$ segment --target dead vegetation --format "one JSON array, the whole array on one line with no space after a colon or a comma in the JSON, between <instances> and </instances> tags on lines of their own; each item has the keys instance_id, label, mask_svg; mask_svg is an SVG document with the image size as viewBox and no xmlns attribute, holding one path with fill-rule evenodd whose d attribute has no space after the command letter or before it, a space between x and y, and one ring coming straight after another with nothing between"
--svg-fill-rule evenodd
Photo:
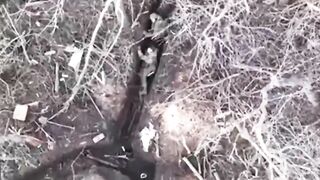
<instances>
[{"instance_id":1,"label":"dead vegetation","mask_svg":"<svg viewBox=\"0 0 320 180\"><path fill-rule=\"evenodd\" d=\"M187 123L183 121L194 116L185 114L184 109L175 109L169 121L179 121L173 129L188 129L188 123L193 130L191 134L196 137L201 137L202 141L198 141L197 153L208 174L217 173L221 179L253 179L257 178L266 179L319 179L318 147L319 141L318 99L319 39L319 3L315 1L294 1L287 3L283 1L234 1L228 0L206 1L202 4L195 1L183 0L176 1L177 11L172 15L174 37L169 41L168 55L185 66L185 87L174 89L173 102L167 102L166 107L180 106L186 109L194 105L199 109L188 111L199 117ZM214 137L209 133L205 135L201 134L207 129L206 122L210 122ZM193 121L202 121L202 125L194 126ZM198 104L206 106L206 111L201 110ZM174 117L181 113L189 117ZM190 138L190 134L186 134L184 138ZM167 114L163 111L163 120Z\"/></svg>"},{"instance_id":2,"label":"dead vegetation","mask_svg":"<svg viewBox=\"0 0 320 180\"><path fill-rule=\"evenodd\" d=\"M320 32L320 3L312 0L305 1L265 0L208 0L200 2L191 0L163 0L161 7L174 3L176 8L169 19L167 45L153 89L148 98L151 120L158 132L159 138L160 158L166 161L180 161L184 155L194 154L197 159L187 166L197 178L232 179L320 179L319 86L320 63L319 58ZM136 21L132 17L123 15L123 6L111 0L103 1L89 1L56 0L52 1L10 1L0 7L0 121L1 125L0 150L1 180L18 170L39 165L37 159L55 143L57 137L52 137L53 132L47 132L47 126L68 126L68 122L60 121L56 124L41 125L37 119L41 116L47 116L52 122L58 113L69 112L71 120L75 116L74 112L67 109L74 104L84 107L94 103L94 110L102 119L106 116L114 118L119 110L129 76L132 70L131 46L136 43L132 40L131 27L126 23ZM11 118L16 104L28 104L33 102L40 102L39 106L30 109L26 122L19 122ZM71 67L70 61L77 51L82 58ZM142 5L144 1L138 3L129 1L124 7L133 7L132 3Z\"/></svg>"},{"instance_id":3,"label":"dead vegetation","mask_svg":"<svg viewBox=\"0 0 320 180\"><path fill-rule=\"evenodd\" d=\"M2 152L8 154L1 159L1 168L2 179L6 178L13 170L23 170L22 166L29 167L34 167L38 165L37 159L40 154L34 154L34 151L52 149L59 144L56 140L60 139L57 132L49 132L53 125L57 131L63 132L59 128L72 131L73 127L67 125L74 122L50 121L68 109L72 102L86 108L89 101L97 108L90 110L105 118L96 104L105 103L102 97L113 96L113 100L108 102L114 111L121 98L121 94L131 71L129 45L130 37L124 38L121 42L116 39L122 32L123 25L118 21L116 16L113 12L114 7L111 2L95 1L82 1L78 2L61 0L58 1L30 1L24 2L8 1L6 6L1 5L1 52L0 56L1 98L0 114L1 118L1 132L4 139ZM26 122L19 122L11 118L16 104L28 104L38 101L39 105L29 110ZM11 134L18 136L29 135L41 139L41 143L34 145L27 142L23 139L18 143L11 139ZM73 121L79 115L69 109L68 118ZM39 120L44 115L49 121L44 125ZM81 127L87 127L86 123L93 124L88 122L77 120ZM107 93L101 92L101 86L109 86ZM95 102L93 95L100 97L101 102ZM114 52L114 47L122 47L119 51ZM112 111L104 115L114 115ZM25 147L24 143L30 145ZM71 63L72 58L75 62ZM100 15L100 21L97 23Z\"/></svg>"}]
</instances>

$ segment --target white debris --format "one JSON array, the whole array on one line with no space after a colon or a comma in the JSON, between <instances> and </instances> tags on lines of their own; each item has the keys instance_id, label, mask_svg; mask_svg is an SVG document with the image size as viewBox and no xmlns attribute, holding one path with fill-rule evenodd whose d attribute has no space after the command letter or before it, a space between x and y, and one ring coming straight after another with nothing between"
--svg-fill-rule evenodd
<instances>
[{"instance_id":1,"label":"white debris","mask_svg":"<svg viewBox=\"0 0 320 180\"><path fill-rule=\"evenodd\" d=\"M60 78L59 81L61 82L65 82L65 78Z\"/></svg>"},{"instance_id":2,"label":"white debris","mask_svg":"<svg viewBox=\"0 0 320 180\"><path fill-rule=\"evenodd\" d=\"M51 50L44 53L45 56L50 56L56 54L56 51L55 50Z\"/></svg>"},{"instance_id":3,"label":"white debris","mask_svg":"<svg viewBox=\"0 0 320 180\"><path fill-rule=\"evenodd\" d=\"M265 0L262 2L268 5L272 5L271 4L275 3L275 0Z\"/></svg>"},{"instance_id":4,"label":"white debris","mask_svg":"<svg viewBox=\"0 0 320 180\"><path fill-rule=\"evenodd\" d=\"M55 142L49 140L47 143L47 148L50 150L54 150L55 146L56 146L55 143Z\"/></svg>"},{"instance_id":5,"label":"white debris","mask_svg":"<svg viewBox=\"0 0 320 180\"><path fill-rule=\"evenodd\" d=\"M73 45L70 45L66 46L67 47L63 50L70 53L74 53L78 48L77 48Z\"/></svg>"},{"instance_id":6,"label":"white debris","mask_svg":"<svg viewBox=\"0 0 320 180\"><path fill-rule=\"evenodd\" d=\"M156 137L157 132L154 128L154 126L150 123L149 122L149 126L144 128L144 129L141 130L140 134L140 138L142 143L143 149L146 152L148 152L149 148L150 145L152 140Z\"/></svg>"},{"instance_id":7,"label":"white debris","mask_svg":"<svg viewBox=\"0 0 320 180\"><path fill-rule=\"evenodd\" d=\"M75 51L74 51L68 64L68 66L72 67L76 73L77 72L78 72L80 65L83 54L83 49L75 49Z\"/></svg>"},{"instance_id":8,"label":"white debris","mask_svg":"<svg viewBox=\"0 0 320 180\"><path fill-rule=\"evenodd\" d=\"M122 151L125 152L126 152L126 150L124 146L121 146Z\"/></svg>"},{"instance_id":9,"label":"white debris","mask_svg":"<svg viewBox=\"0 0 320 180\"><path fill-rule=\"evenodd\" d=\"M36 60L34 59L32 59L30 63L33 65L36 65L40 63Z\"/></svg>"},{"instance_id":10,"label":"white debris","mask_svg":"<svg viewBox=\"0 0 320 180\"><path fill-rule=\"evenodd\" d=\"M60 75L64 78L68 78L70 76L66 74L64 74Z\"/></svg>"},{"instance_id":11,"label":"white debris","mask_svg":"<svg viewBox=\"0 0 320 180\"><path fill-rule=\"evenodd\" d=\"M83 146L87 144L87 142L85 141L83 141L78 144L81 146Z\"/></svg>"},{"instance_id":12,"label":"white debris","mask_svg":"<svg viewBox=\"0 0 320 180\"><path fill-rule=\"evenodd\" d=\"M46 125L48 122L48 118L43 116L41 116L38 120L42 125Z\"/></svg>"},{"instance_id":13,"label":"white debris","mask_svg":"<svg viewBox=\"0 0 320 180\"><path fill-rule=\"evenodd\" d=\"M98 143L99 142L105 138L105 135L102 133L99 134L92 139L94 143Z\"/></svg>"},{"instance_id":14,"label":"white debris","mask_svg":"<svg viewBox=\"0 0 320 180\"><path fill-rule=\"evenodd\" d=\"M41 23L38 21L36 21L35 24L38 28L39 27L41 26Z\"/></svg>"},{"instance_id":15,"label":"white debris","mask_svg":"<svg viewBox=\"0 0 320 180\"><path fill-rule=\"evenodd\" d=\"M39 101L36 101L26 104L30 107L35 107L35 108L39 107L40 102Z\"/></svg>"},{"instance_id":16,"label":"white debris","mask_svg":"<svg viewBox=\"0 0 320 180\"><path fill-rule=\"evenodd\" d=\"M16 105L13 115L13 119L23 121L25 121L27 116L28 110L28 105L18 105L20 104Z\"/></svg>"},{"instance_id":17,"label":"white debris","mask_svg":"<svg viewBox=\"0 0 320 180\"><path fill-rule=\"evenodd\" d=\"M140 175L140 179L146 179L148 177L146 173L141 173Z\"/></svg>"},{"instance_id":18,"label":"white debris","mask_svg":"<svg viewBox=\"0 0 320 180\"><path fill-rule=\"evenodd\" d=\"M45 108L41 109L40 113L41 111L41 114L47 113L49 111L49 107L51 106L46 106Z\"/></svg>"}]
</instances>

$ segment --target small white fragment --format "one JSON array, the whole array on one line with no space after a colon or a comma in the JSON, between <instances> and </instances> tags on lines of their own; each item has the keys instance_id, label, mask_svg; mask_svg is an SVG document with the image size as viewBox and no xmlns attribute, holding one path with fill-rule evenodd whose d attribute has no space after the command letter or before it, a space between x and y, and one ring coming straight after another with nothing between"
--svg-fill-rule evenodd
<instances>
[{"instance_id":1,"label":"small white fragment","mask_svg":"<svg viewBox=\"0 0 320 180\"><path fill-rule=\"evenodd\" d=\"M77 48L72 45L68 45L64 50L65 51L71 53L75 52L77 49Z\"/></svg>"},{"instance_id":2,"label":"small white fragment","mask_svg":"<svg viewBox=\"0 0 320 180\"><path fill-rule=\"evenodd\" d=\"M126 150L124 146L121 146L122 151L125 152Z\"/></svg>"},{"instance_id":3,"label":"small white fragment","mask_svg":"<svg viewBox=\"0 0 320 180\"><path fill-rule=\"evenodd\" d=\"M68 66L69 66L73 68L75 72L78 72L78 70L80 66L81 61L83 54L83 49L76 49L71 57L70 62L69 60Z\"/></svg>"},{"instance_id":4,"label":"small white fragment","mask_svg":"<svg viewBox=\"0 0 320 180\"><path fill-rule=\"evenodd\" d=\"M66 74L65 74L60 75L64 78L67 78L70 77Z\"/></svg>"},{"instance_id":5,"label":"small white fragment","mask_svg":"<svg viewBox=\"0 0 320 180\"><path fill-rule=\"evenodd\" d=\"M56 74L55 79L54 87L54 91L57 95L59 92L59 86L60 88L59 84L60 86L59 81L59 65L56 61L55 66L55 76Z\"/></svg>"},{"instance_id":6,"label":"small white fragment","mask_svg":"<svg viewBox=\"0 0 320 180\"><path fill-rule=\"evenodd\" d=\"M38 28L39 27L41 26L41 23L38 21L36 21L35 24Z\"/></svg>"},{"instance_id":7,"label":"small white fragment","mask_svg":"<svg viewBox=\"0 0 320 180\"><path fill-rule=\"evenodd\" d=\"M100 133L100 134L96 136L92 139L94 143L97 143L105 138L105 135L102 133Z\"/></svg>"},{"instance_id":8,"label":"small white fragment","mask_svg":"<svg viewBox=\"0 0 320 180\"><path fill-rule=\"evenodd\" d=\"M279 0L278 3L280 5L288 5L289 4L289 0Z\"/></svg>"},{"instance_id":9,"label":"small white fragment","mask_svg":"<svg viewBox=\"0 0 320 180\"><path fill-rule=\"evenodd\" d=\"M41 114L47 113L49 111L49 107L51 106L46 106L45 108L41 109L40 113L41 111Z\"/></svg>"},{"instance_id":10,"label":"small white fragment","mask_svg":"<svg viewBox=\"0 0 320 180\"><path fill-rule=\"evenodd\" d=\"M140 138L142 143L143 149L146 152L148 152L150 144L151 144L151 142L156 136L157 131L155 130L153 125L150 123L149 122L149 127L145 127L140 133Z\"/></svg>"},{"instance_id":11,"label":"small white fragment","mask_svg":"<svg viewBox=\"0 0 320 180\"><path fill-rule=\"evenodd\" d=\"M141 179L143 179L147 178L147 174L145 173L141 173L140 176Z\"/></svg>"},{"instance_id":12,"label":"small white fragment","mask_svg":"<svg viewBox=\"0 0 320 180\"><path fill-rule=\"evenodd\" d=\"M51 50L44 53L46 54L43 55L47 56L50 56L56 54L56 51L55 50Z\"/></svg>"},{"instance_id":13,"label":"small white fragment","mask_svg":"<svg viewBox=\"0 0 320 180\"><path fill-rule=\"evenodd\" d=\"M25 121L27 116L28 109L28 105L21 105L17 104L14 111L13 115L13 119L23 121Z\"/></svg>"},{"instance_id":14,"label":"small white fragment","mask_svg":"<svg viewBox=\"0 0 320 180\"><path fill-rule=\"evenodd\" d=\"M34 59L32 59L31 62L32 65L36 65L40 63Z\"/></svg>"},{"instance_id":15,"label":"small white fragment","mask_svg":"<svg viewBox=\"0 0 320 180\"><path fill-rule=\"evenodd\" d=\"M49 141L47 143L48 146L47 146L49 150L53 150L55 146L55 142Z\"/></svg>"},{"instance_id":16,"label":"small white fragment","mask_svg":"<svg viewBox=\"0 0 320 180\"><path fill-rule=\"evenodd\" d=\"M83 141L78 144L81 146L83 146L87 144L87 142L85 141Z\"/></svg>"},{"instance_id":17,"label":"small white fragment","mask_svg":"<svg viewBox=\"0 0 320 180\"><path fill-rule=\"evenodd\" d=\"M102 85L106 85L107 80L105 79L107 79L106 76L105 72L103 71L99 73L101 73L101 75Z\"/></svg>"},{"instance_id":18,"label":"small white fragment","mask_svg":"<svg viewBox=\"0 0 320 180\"><path fill-rule=\"evenodd\" d=\"M46 125L48 121L48 118L47 117L41 116L38 120L42 125Z\"/></svg>"},{"instance_id":19,"label":"small white fragment","mask_svg":"<svg viewBox=\"0 0 320 180\"><path fill-rule=\"evenodd\" d=\"M276 2L274 1L276 0L264 0L263 3L269 5L270 5Z\"/></svg>"},{"instance_id":20,"label":"small white fragment","mask_svg":"<svg viewBox=\"0 0 320 180\"><path fill-rule=\"evenodd\" d=\"M39 107L40 102L39 101L35 101L35 102L28 103L27 105L30 107Z\"/></svg>"}]
</instances>

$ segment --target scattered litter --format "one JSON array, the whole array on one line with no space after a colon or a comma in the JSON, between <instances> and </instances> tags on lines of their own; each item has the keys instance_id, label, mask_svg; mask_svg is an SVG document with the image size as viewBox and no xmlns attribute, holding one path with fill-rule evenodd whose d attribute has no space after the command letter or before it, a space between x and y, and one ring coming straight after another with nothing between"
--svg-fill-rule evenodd
<instances>
[{"instance_id":1,"label":"scattered litter","mask_svg":"<svg viewBox=\"0 0 320 180\"><path fill-rule=\"evenodd\" d=\"M42 125L46 125L48 122L48 118L43 116L41 116L38 120L41 124Z\"/></svg>"},{"instance_id":2,"label":"scattered litter","mask_svg":"<svg viewBox=\"0 0 320 180\"><path fill-rule=\"evenodd\" d=\"M50 56L56 54L56 51L55 50L51 50L44 53L45 56Z\"/></svg>"},{"instance_id":3,"label":"scattered litter","mask_svg":"<svg viewBox=\"0 0 320 180\"><path fill-rule=\"evenodd\" d=\"M100 133L100 134L96 136L92 139L94 143L98 143L99 142L105 138L105 135L102 133Z\"/></svg>"},{"instance_id":4,"label":"scattered litter","mask_svg":"<svg viewBox=\"0 0 320 180\"><path fill-rule=\"evenodd\" d=\"M76 49L71 57L70 62L69 60L68 66L72 67L76 73L77 72L78 72L80 65L83 54L83 49Z\"/></svg>"},{"instance_id":5,"label":"scattered litter","mask_svg":"<svg viewBox=\"0 0 320 180\"><path fill-rule=\"evenodd\" d=\"M25 121L27 116L28 110L28 105L18 105L20 104L16 105L13 115L13 119L23 121Z\"/></svg>"},{"instance_id":6,"label":"scattered litter","mask_svg":"<svg viewBox=\"0 0 320 180\"><path fill-rule=\"evenodd\" d=\"M140 133L140 138L142 142L143 150L146 152L148 152L149 148L150 145L152 140L156 137L157 132L154 128L154 126L150 123L149 122L149 127L145 127Z\"/></svg>"}]
</instances>

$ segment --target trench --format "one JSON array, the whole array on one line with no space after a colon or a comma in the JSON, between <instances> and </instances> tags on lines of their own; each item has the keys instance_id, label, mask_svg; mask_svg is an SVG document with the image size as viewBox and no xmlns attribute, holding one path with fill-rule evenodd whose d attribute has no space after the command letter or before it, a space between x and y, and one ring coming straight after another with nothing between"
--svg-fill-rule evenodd
<instances>
[{"instance_id":1,"label":"trench","mask_svg":"<svg viewBox=\"0 0 320 180\"><path fill-rule=\"evenodd\" d=\"M30 180L28 179L38 180L43 179L50 171L53 179L67 179L67 175L70 171L60 171L61 167L65 167L67 162L78 158L85 163L89 160L98 166L98 174L107 179L106 174L108 168L110 168L120 172L131 179L134 180L142 179L151 180L155 179L156 167L157 162L152 158L145 158L149 156L140 152L143 151L132 146L132 141L137 129L138 124L141 120L141 115L146 98L138 96L141 89L141 79L139 74L142 69L143 61L139 57L137 51L138 47L144 53L149 46L158 49L157 56L156 69L154 73L147 78L147 96L151 89L160 63L162 54L165 48L164 40L160 43L155 41L148 37L141 40L137 39L136 40L141 42L134 47L133 50L132 56L134 64L134 70L127 85L126 96L123 106L117 118L116 123L112 125L114 130L114 135L112 143L104 143L90 144L86 146L68 150L63 152L60 156L51 161L41 165L37 168L24 173L13 178L13 180ZM145 7L150 11L142 17L145 24L142 24L143 30L148 31L151 27L151 22L148 16L152 13L156 13L160 15L164 18L168 18L169 13L165 11L159 12L157 9L161 2L157 0L151 3L149 7ZM126 158L105 157L105 154L121 157L125 156ZM168 10L173 10L171 6Z\"/></svg>"}]
</instances>

